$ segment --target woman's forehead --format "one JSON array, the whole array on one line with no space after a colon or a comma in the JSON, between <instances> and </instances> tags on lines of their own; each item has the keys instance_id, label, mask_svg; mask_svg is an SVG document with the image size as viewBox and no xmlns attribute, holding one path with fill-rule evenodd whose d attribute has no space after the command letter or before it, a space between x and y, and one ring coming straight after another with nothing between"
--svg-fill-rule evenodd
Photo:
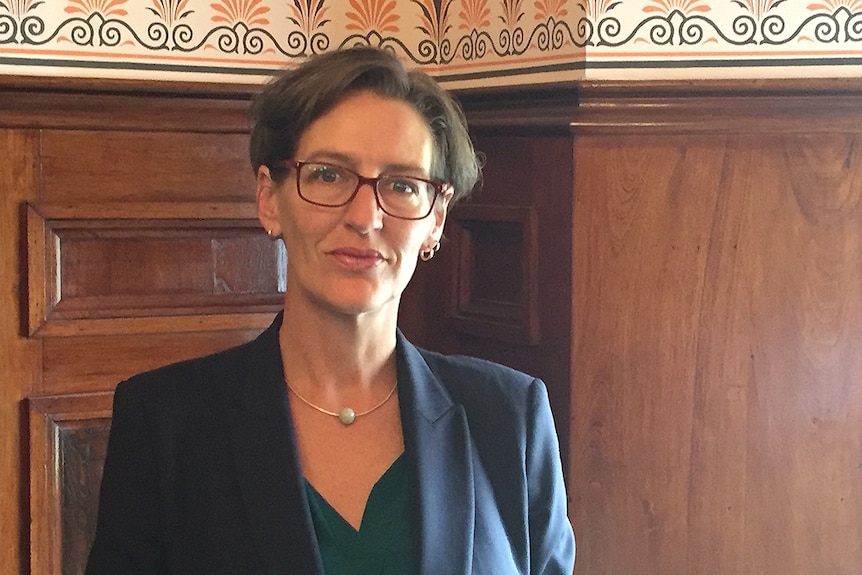
<instances>
[{"instance_id":1,"label":"woman's forehead","mask_svg":"<svg viewBox=\"0 0 862 575\"><path fill-rule=\"evenodd\" d=\"M314 159L347 162L354 164L367 162L394 167L417 167L427 170L431 167L433 143L431 131L424 119L410 103L401 100L383 97L371 92L359 92L348 95L309 125L299 137L296 153L297 158L306 161Z\"/></svg>"}]
</instances>

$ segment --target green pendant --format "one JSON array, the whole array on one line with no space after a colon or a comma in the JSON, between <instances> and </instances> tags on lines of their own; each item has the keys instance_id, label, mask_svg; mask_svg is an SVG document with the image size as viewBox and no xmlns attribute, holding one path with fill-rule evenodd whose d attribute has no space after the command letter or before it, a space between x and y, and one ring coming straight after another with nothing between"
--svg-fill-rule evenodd
<instances>
[{"instance_id":1,"label":"green pendant","mask_svg":"<svg viewBox=\"0 0 862 575\"><path fill-rule=\"evenodd\" d=\"M345 407L338 413L338 417L342 424L346 426L352 424L356 418L355 413L350 407Z\"/></svg>"}]
</instances>

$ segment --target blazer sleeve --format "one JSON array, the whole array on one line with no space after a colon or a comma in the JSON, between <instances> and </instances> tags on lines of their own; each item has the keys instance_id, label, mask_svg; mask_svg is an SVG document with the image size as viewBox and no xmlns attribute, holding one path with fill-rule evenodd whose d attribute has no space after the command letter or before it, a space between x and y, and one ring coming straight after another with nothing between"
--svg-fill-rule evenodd
<instances>
[{"instance_id":1,"label":"blazer sleeve","mask_svg":"<svg viewBox=\"0 0 862 575\"><path fill-rule=\"evenodd\" d=\"M124 381L116 389L113 402L113 415L102 479L96 533L85 571L86 575L144 574L149 575L166 574L160 524L159 477L150 428L147 422L145 404L140 395L140 387Z\"/></svg>"},{"instance_id":2,"label":"blazer sleeve","mask_svg":"<svg viewBox=\"0 0 862 575\"><path fill-rule=\"evenodd\" d=\"M530 387L528 398L528 420L526 452L530 545L530 573L536 575L571 575L574 569L575 553L575 541L573 531L567 516L567 497L563 480L558 441L545 385L536 378Z\"/></svg>"}]
</instances>

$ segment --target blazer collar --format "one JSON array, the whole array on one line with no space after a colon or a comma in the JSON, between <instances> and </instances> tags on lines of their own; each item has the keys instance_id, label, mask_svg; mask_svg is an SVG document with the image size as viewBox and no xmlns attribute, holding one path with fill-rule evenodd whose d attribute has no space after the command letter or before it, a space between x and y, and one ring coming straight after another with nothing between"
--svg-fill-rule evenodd
<instances>
[{"instance_id":1,"label":"blazer collar","mask_svg":"<svg viewBox=\"0 0 862 575\"><path fill-rule=\"evenodd\" d=\"M472 573L472 564L475 517L475 498L470 435L463 407L453 402L448 392L431 369L422 353L399 332L397 339L397 353L400 409L407 461L410 466L411 492L415 504L414 525L414 541L419 559L420 573L428 574L441 573Z\"/></svg>"},{"instance_id":2,"label":"blazer collar","mask_svg":"<svg viewBox=\"0 0 862 575\"><path fill-rule=\"evenodd\" d=\"M238 480L247 512L252 539L257 542L267 573L272 575L293 573L324 574L305 491L283 374L283 368L278 340L278 331L283 319L280 312L270 327L247 346L240 384L231 409L232 447L236 459Z\"/></svg>"},{"instance_id":3,"label":"blazer collar","mask_svg":"<svg viewBox=\"0 0 862 575\"><path fill-rule=\"evenodd\" d=\"M246 346L240 380L230 413L232 448L236 459L238 479L247 512L252 538L257 542L268 574L323 574L323 569L306 495L283 373L278 333L283 317L280 312L270 327ZM454 402L423 356L399 331L397 335L397 367L400 408L411 493L415 511L413 536L420 573L470 574L472 570L475 511L471 440L463 407Z\"/></svg>"}]
</instances>

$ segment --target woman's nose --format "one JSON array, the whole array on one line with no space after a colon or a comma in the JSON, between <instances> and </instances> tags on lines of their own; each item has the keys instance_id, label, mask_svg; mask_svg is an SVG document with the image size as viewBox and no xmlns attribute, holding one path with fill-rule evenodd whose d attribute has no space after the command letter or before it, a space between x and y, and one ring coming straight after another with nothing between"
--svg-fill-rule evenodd
<instances>
[{"instance_id":1,"label":"woman's nose","mask_svg":"<svg viewBox=\"0 0 862 575\"><path fill-rule=\"evenodd\" d=\"M372 185L367 183L362 183L359 187L356 194L347 207L347 212L345 216L348 225L352 228L363 234L373 229L378 229L382 226L383 216L383 212L378 202L375 191Z\"/></svg>"}]
</instances>

